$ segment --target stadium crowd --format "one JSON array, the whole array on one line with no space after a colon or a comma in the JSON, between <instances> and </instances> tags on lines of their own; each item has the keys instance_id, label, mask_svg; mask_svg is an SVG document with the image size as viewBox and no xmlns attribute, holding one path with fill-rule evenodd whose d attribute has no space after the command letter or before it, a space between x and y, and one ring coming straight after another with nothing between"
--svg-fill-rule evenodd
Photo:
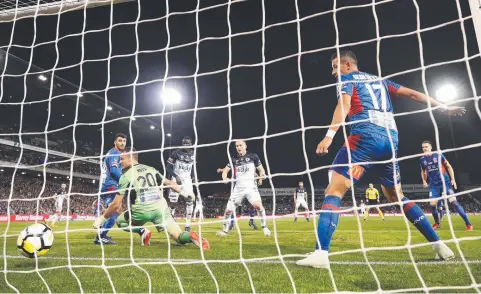
<instances>
[{"instance_id":1,"label":"stadium crowd","mask_svg":"<svg viewBox=\"0 0 481 294\"><path fill-rule=\"evenodd\" d=\"M10 214L35 214L37 211L37 204L39 214L48 214L53 212L54 200L53 196L58 189L61 183L65 182L68 184L69 180L64 181L48 179L44 183L43 179L17 173L13 183L12 197L10 197L12 182L12 175L0 175L0 214L7 214L7 199L11 199L10 206ZM70 205L70 213L75 214L93 214L92 204L97 197L98 189L98 185L87 180L75 179L71 190ZM221 197L207 196L209 197L203 197L204 217L209 218L213 218L222 214L227 202L228 194ZM294 204L291 196L276 196L275 211L275 215L281 215L292 214L294 211ZM477 213L481 213L481 203L476 201L475 197L463 196L457 199L464 205L466 212ZM273 202L271 197L263 197L263 201L267 214L271 215L273 211ZM400 213L399 206L395 205L382 207L383 212ZM349 209L353 207L353 203L351 197L346 197L342 203L342 209ZM323 199L323 195L316 195L314 209L319 210ZM250 206L246 200L239 211L247 216ZM185 205L179 205L176 209L176 216L182 216L185 214ZM425 202L420 204L424 211L429 211L429 203ZM413 196L412 200L425 198ZM358 205L363 196L361 196L357 199ZM380 204L387 203L384 199Z\"/></svg>"}]
</instances>

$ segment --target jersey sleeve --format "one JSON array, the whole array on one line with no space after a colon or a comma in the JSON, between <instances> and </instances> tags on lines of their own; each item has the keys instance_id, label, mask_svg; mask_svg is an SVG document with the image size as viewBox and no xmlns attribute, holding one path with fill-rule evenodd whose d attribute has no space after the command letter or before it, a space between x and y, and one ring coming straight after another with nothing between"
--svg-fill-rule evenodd
<instances>
[{"instance_id":1,"label":"jersey sleeve","mask_svg":"<svg viewBox=\"0 0 481 294\"><path fill-rule=\"evenodd\" d=\"M253 157L252 158L254 162L255 167L258 167L262 165L262 164L258 155L257 154L253 154Z\"/></svg>"},{"instance_id":2,"label":"jersey sleeve","mask_svg":"<svg viewBox=\"0 0 481 294\"><path fill-rule=\"evenodd\" d=\"M352 96L354 87L354 83L350 77L351 76L341 75L341 82L338 86L337 90L338 94L338 98L339 98L344 94L348 94L346 95Z\"/></svg>"},{"instance_id":3,"label":"jersey sleeve","mask_svg":"<svg viewBox=\"0 0 481 294\"><path fill-rule=\"evenodd\" d=\"M420 162L420 165L421 171L425 171L425 167L422 162L423 158L421 158L419 164Z\"/></svg>"},{"instance_id":4,"label":"jersey sleeve","mask_svg":"<svg viewBox=\"0 0 481 294\"><path fill-rule=\"evenodd\" d=\"M227 163L225 168L232 169L230 162ZM235 162L235 158L231 157L231 161L234 163Z\"/></svg>"},{"instance_id":5,"label":"jersey sleeve","mask_svg":"<svg viewBox=\"0 0 481 294\"><path fill-rule=\"evenodd\" d=\"M445 154L441 154L440 159L442 164L446 164L447 162L447 160L445 156L443 155Z\"/></svg>"},{"instance_id":6,"label":"jersey sleeve","mask_svg":"<svg viewBox=\"0 0 481 294\"><path fill-rule=\"evenodd\" d=\"M176 149L173 153L172 151L172 153L167 162L169 163L167 164L171 164L173 165L176 161L178 158L178 153Z\"/></svg>"},{"instance_id":7,"label":"jersey sleeve","mask_svg":"<svg viewBox=\"0 0 481 294\"><path fill-rule=\"evenodd\" d=\"M394 96L398 94L397 93L401 85L398 84L390 80L386 80L386 83L388 91L389 94Z\"/></svg>"}]
</instances>

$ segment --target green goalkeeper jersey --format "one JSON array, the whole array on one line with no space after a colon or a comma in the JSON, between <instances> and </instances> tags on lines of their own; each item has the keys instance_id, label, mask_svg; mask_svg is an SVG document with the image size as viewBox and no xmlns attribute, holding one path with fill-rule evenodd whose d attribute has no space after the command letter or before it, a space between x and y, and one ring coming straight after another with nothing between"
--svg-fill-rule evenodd
<instances>
[{"instance_id":1,"label":"green goalkeeper jersey","mask_svg":"<svg viewBox=\"0 0 481 294\"><path fill-rule=\"evenodd\" d=\"M160 187L163 182L163 176L154 168L141 164L136 164L126 171L121 177L119 181L119 193L124 195L130 203L132 210L137 210L150 211L164 209L168 206Z\"/></svg>"}]
</instances>

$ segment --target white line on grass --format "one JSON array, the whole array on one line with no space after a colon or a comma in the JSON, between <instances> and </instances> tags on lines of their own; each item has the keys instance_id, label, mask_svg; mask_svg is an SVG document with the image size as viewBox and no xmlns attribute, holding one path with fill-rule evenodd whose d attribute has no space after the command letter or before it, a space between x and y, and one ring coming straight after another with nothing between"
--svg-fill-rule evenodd
<instances>
[{"instance_id":1,"label":"white line on grass","mask_svg":"<svg viewBox=\"0 0 481 294\"><path fill-rule=\"evenodd\" d=\"M147 262L161 264L165 263L166 264L171 263L179 265L184 264L204 263L204 261L199 259L173 259L169 260L165 258L133 258L137 262ZM255 263L276 264L281 263L277 255L272 257L244 259L245 262L250 263ZM425 265L456 264L463 264L463 261L459 260L443 261L429 260L415 262L418 264ZM371 261L370 264L377 265L411 265L412 261ZM347 265L366 265L366 261L331 261L330 264ZM70 257L70 260L85 261L97 261L101 262L102 258L90 257ZM241 261L231 259L229 260L204 260L208 263L237 263ZM132 261L132 258L106 258L102 260L108 261ZM18 259L31 260L27 258L19 255L7 255L6 259ZM41 259L58 260L68 260L68 257L49 257ZM477 259L475 260L467 260L467 264L481 264L481 259ZM297 257L301 258L306 256L304 255L290 255L285 257ZM294 263L296 260L285 260L286 263Z\"/></svg>"}]
</instances>

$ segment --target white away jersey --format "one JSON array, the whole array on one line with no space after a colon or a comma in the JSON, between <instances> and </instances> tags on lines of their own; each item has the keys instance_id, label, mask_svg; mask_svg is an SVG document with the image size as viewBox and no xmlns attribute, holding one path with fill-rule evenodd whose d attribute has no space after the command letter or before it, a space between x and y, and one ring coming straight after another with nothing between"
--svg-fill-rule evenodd
<instances>
[{"instance_id":1,"label":"white away jersey","mask_svg":"<svg viewBox=\"0 0 481 294\"><path fill-rule=\"evenodd\" d=\"M168 160L174 167L174 172L180 177L184 179L187 178L191 178L192 173L193 169L194 159L194 154L193 149L179 149L174 151Z\"/></svg>"},{"instance_id":2,"label":"white away jersey","mask_svg":"<svg viewBox=\"0 0 481 294\"><path fill-rule=\"evenodd\" d=\"M62 202L65 198L66 200L67 194L67 188L63 189L60 187L55 194L56 196L55 200L58 202L58 201Z\"/></svg>"},{"instance_id":3,"label":"white away jersey","mask_svg":"<svg viewBox=\"0 0 481 294\"><path fill-rule=\"evenodd\" d=\"M302 188L302 189L298 187L297 189L296 187L296 200L305 200L307 192L305 188Z\"/></svg>"},{"instance_id":4,"label":"white away jersey","mask_svg":"<svg viewBox=\"0 0 481 294\"><path fill-rule=\"evenodd\" d=\"M237 155L231 158L232 162L234 166L233 171L235 182L235 186L239 186L243 187L248 186L256 186L255 180L256 172L256 168L262 165L259 158L257 154L248 152L243 156ZM226 166L227 168L232 169L229 162Z\"/></svg>"}]
</instances>

